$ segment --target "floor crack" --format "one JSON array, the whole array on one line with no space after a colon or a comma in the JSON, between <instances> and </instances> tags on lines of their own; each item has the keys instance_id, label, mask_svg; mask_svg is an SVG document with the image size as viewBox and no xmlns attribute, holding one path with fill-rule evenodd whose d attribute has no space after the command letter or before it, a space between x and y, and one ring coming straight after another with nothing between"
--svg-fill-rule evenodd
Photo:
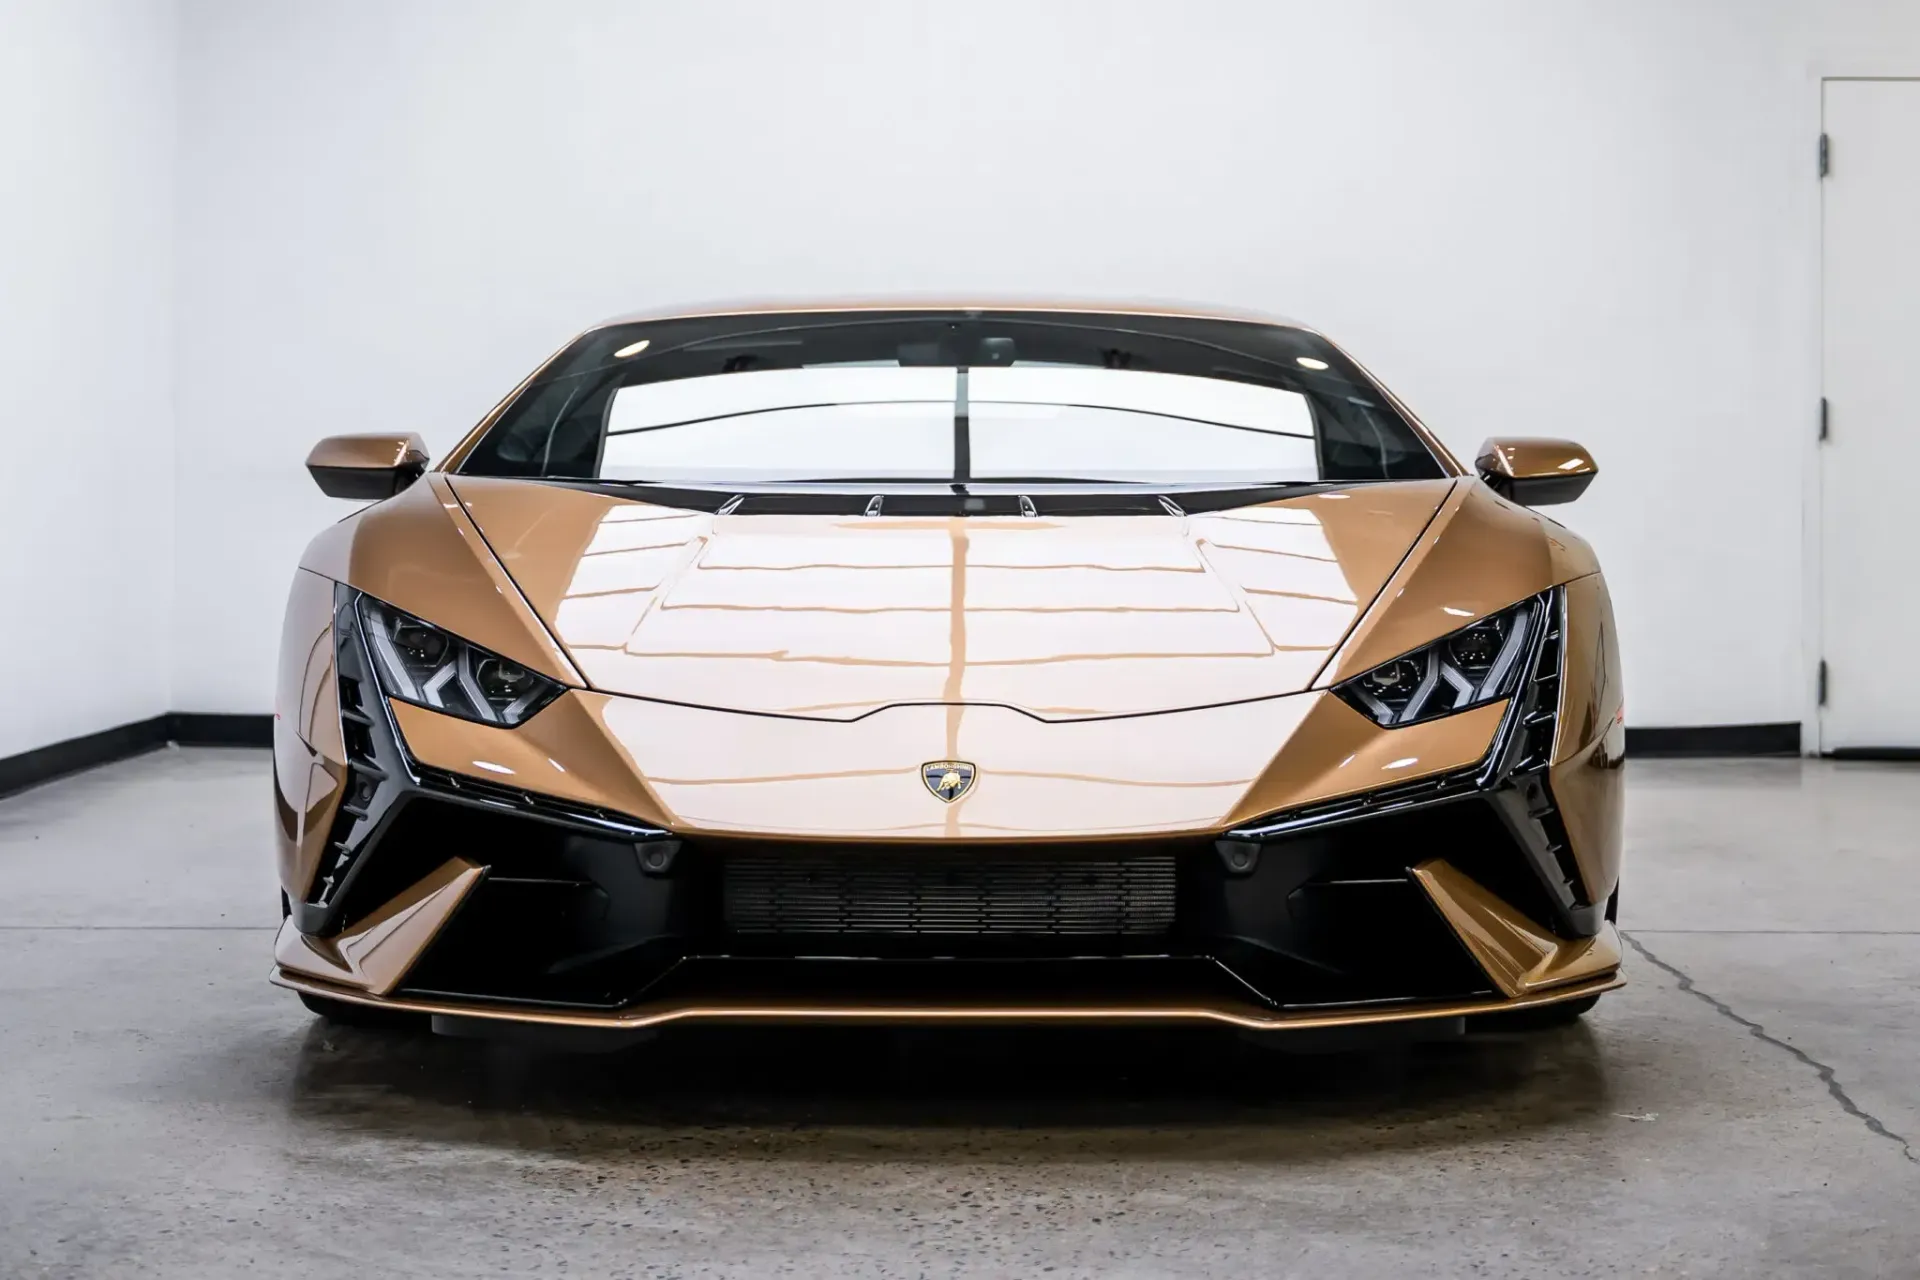
<instances>
[{"instance_id":1,"label":"floor crack","mask_svg":"<svg viewBox=\"0 0 1920 1280\"><path fill-rule=\"evenodd\" d=\"M1641 958L1676 979L1681 991L1699 998L1721 1015L1746 1029L1755 1038L1780 1049L1815 1070L1831 1096L1846 1113L1860 1121L1871 1133L1898 1144L1909 1163L1920 1164L1920 1158L1907 1138L1891 1130L1879 1119L1860 1107L1837 1079L1834 1068L1819 1061L1795 1046L1767 1032L1763 1025L1742 1016L1722 1001L1697 987L1691 976L1676 966L1658 957L1636 938L1623 930L1619 934Z\"/></svg>"}]
</instances>

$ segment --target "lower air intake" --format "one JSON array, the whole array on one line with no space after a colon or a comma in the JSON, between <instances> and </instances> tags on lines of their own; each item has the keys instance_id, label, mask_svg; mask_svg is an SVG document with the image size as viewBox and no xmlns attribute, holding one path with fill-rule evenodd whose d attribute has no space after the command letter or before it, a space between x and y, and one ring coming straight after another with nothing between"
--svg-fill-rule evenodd
<instances>
[{"instance_id":1,"label":"lower air intake","mask_svg":"<svg viewBox=\"0 0 1920 1280\"><path fill-rule=\"evenodd\" d=\"M1104 860L1019 858L961 860L924 855L899 860L811 855L731 857L723 865L724 911L728 929L745 934L831 934L1019 936L1163 934L1173 926L1175 908L1175 859L1167 855Z\"/></svg>"}]
</instances>

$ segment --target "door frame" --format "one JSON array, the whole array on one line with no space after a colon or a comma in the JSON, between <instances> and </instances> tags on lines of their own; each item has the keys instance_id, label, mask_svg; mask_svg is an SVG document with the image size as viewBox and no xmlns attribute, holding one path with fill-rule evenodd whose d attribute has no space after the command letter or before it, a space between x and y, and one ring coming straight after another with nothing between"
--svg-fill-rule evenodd
<instances>
[{"instance_id":1,"label":"door frame","mask_svg":"<svg viewBox=\"0 0 1920 1280\"><path fill-rule=\"evenodd\" d=\"M1819 696L1819 671L1824 649L1824 489L1826 453L1816 431L1819 400L1827 396L1825 358L1825 192L1825 176L1816 176L1813 184L1810 259L1813 294L1812 319L1807 338L1816 397L1810 409L1803 455L1803 685L1800 752L1805 756L1820 756L1823 748L1825 708ZM1810 168L1816 163L1818 138L1825 132L1824 96L1827 83L1835 81L1920 82L1920 73L1909 62L1861 65L1850 60L1847 65L1816 62L1809 68L1806 112L1811 122L1805 154ZM1836 142L1834 164L1844 163L1840 146Z\"/></svg>"}]
</instances>

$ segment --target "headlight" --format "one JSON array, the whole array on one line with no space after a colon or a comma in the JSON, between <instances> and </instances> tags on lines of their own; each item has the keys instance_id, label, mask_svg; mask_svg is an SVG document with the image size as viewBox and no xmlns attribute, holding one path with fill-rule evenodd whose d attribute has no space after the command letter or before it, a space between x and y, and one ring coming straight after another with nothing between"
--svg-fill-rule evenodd
<instances>
[{"instance_id":1,"label":"headlight","mask_svg":"<svg viewBox=\"0 0 1920 1280\"><path fill-rule=\"evenodd\" d=\"M358 597L359 617L373 655L377 678L384 692L394 698L468 720L512 727L530 718L562 691L562 686L522 666L363 594Z\"/></svg>"},{"instance_id":2,"label":"headlight","mask_svg":"<svg viewBox=\"0 0 1920 1280\"><path fill-rule=\"evenodd\" d=\"M1334 691L1355 708L1384 727L1398 727L1438 718L1510 696L1525 670L1524 656L1542 606L1535 598L1491 616L1335 686Z\"/></svg>"}]
</instances>

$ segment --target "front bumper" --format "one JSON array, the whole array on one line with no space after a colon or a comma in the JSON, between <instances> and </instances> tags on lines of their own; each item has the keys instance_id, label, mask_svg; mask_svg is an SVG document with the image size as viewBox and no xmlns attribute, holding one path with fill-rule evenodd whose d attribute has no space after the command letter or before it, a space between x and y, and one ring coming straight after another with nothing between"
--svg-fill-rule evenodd
<instances>
[{"instance_id":1,"label":"front bumper","mask_svg":"<svg viewBox=\"0 0 1920 1280\"><path fill-rule=\"evenodd\" d=\"M1430 1022L1581 999L1618 985L1619 941L1602 904L1585 898L1548 778L1561 676L1564 594L1543 596L1528 682L1502 715L1490 750L1473 767L1265 818L1219 835L991 846L777 841L730 836L684 837L611 811L428 767L408 753L393 708L378 696L344 589L333 621L346 775L319 871L277 938L275 982L318 996L433 1015L447 1028L570 1027L621 1033L688 1021L1017 1022L1207 1022L1265 1031Z\"/></svg>"}]
</instances>

